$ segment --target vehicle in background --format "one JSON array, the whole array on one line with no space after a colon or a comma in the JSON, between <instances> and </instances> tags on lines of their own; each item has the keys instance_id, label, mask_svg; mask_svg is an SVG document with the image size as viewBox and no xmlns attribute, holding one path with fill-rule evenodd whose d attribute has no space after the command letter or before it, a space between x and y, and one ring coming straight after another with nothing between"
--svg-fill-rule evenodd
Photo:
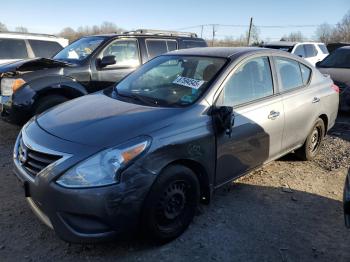
<instances>
[{"instance_id":1,"label":"vehicle in background","mask_svg":"<svg viewBox=\"0 0 350 262\"><path fill-rule=\"evenodd\" d=\"M330 75L330 76L335 83L340 89L340 110L345 111L350 111L350 46L345 46L337 49L322 61L317 63L316 66L321 73Z\"/></svg>"},{"instance_id":2,"label":"vehicle in background","mask_svg":"<svg viewBox=\"0 0 350 262\"><path fill-rule=\"evenodd\" d=\"M247 173L252 170L293 151L303 160L313 159L317 154L327 131L334 125L338 110L339 94L331 79L323 75L303 59L281 51L259 48L195 48L175 51L156 57L126 77L114 87L67 102L33 118L22 128L14 147L13 160L17 177L22 181L27 201L38 217L64 240L72 242L90 242L108 239L124 234L130 234L140 229L149 237L162 241L168 241L180 235L192 221L200 200L208 204L214 190Z\"/></svg>"},{"instance_id":3,"label":"vehicle in background","mask_svg":"<svg viewBox=\"0 0 350 262\"><path fill-rule=\"evenodd\" d=\"M49 59L42 58L19 61L0 67L1 92L0 101L2 108L1 118L7 121L18 124L23 124L34 115L56 105L74 98L98 91L112 85L134 70L140 65L156 56L173 50L207 46L206 42L193 33L141 29L121 34L98 35L84 37L74 42Z\"/></svg>"},{"instance_id":4,"label":"vehicle in background","mask_svg":"<svg viewBox=\"0 0 350 262\"><path fill-rule=\"evenodd\" d=\"M51 57L68 45L68 40L64 38L57 37L53 35L43 34L28 33L8 32L0 32L0 64L3 64L23 59L33 58L38 57L49 58Z\"/></svg>"},{"instance_id":5,"label":"vehicle in background","mask_svg":"<svg viewBox=\"0 0 350 262\"><path fill-rule=\"evenodd\" d=\"M329 53L325 44L324 43L308 42L297 42L279 41L275 41L277 42L273 42L267 43L262 45L262 47L282 50L299 56L303 58L313 65L315 66L316 63L323 60Z\"/></svg>"},{"instance_id":6,"label":"vehicle in background","mask_svg":"<svg viewBox=\"0 0 350 262\"><path fill-rule=\"evenodd\" d=\"M331 53L332 53L339 48L345 46L350 46L350 43L348 42L349 43L345 42L339 42L335 43L329 43L327 44L327 48L330 54Z\"/></svg>"}]
</instances>

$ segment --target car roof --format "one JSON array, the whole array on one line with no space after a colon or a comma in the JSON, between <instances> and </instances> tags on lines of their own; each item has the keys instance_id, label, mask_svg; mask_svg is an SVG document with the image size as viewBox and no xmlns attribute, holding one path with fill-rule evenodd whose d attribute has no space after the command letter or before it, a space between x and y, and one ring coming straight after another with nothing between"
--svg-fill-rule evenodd
<instances>
[{"instance_id":1,"label":"car roof","mask_svg":"<svg viewBox=\"0 0 350 262\"><path fill-rule=\"evenodd\" d=\"M198 41L206 41L203 39L198 37L182 36L174 35L170 35L150 34L127 34L119 33L121 34L112 33L110 34L100 34L84 36L82 37L103 37L107 39L115 38L120 37L133 38L144 37L151 38L155 38L180 39L178 38L182 39Z\"/></svg>"},{"instance_id":2,"label":"car roof","mask_svg":"<svg viewBox=\"0 0 350 262\"><path fill-rule=\"evenodd\" d=\"M346 46L344 46L337 48L340 49L350 49L350 45Z\"/></svg>"},{"instance_id":3,"label":"car roof","mask_svg":"<svg viewBox=\"0 0 350 262\"><path fill-rule=\"evenodd\" d=\"M325 44L321 42L299 42L283 41L275 41L273 42L269 42L262 45L265 46L279 46L283 47L284 46L293 46L297 44Z\"/></svg>"},{"instance_id":4,"label":"car roof","mask_svg":"<svg viewBox=\"0 0 350 262\"><path fill-rule=\"evenodd\" d=\"M270 49L255 47L199 47L197 48L181 49L173 51L165 54L168 55L184 55L205 56L214 57L229 58L235 55L240 54L245 54L249 53L265 51L268 52L275 52ZM281 53L281 51L276 50L277 53Z\"/></svg>"}]
</instances>

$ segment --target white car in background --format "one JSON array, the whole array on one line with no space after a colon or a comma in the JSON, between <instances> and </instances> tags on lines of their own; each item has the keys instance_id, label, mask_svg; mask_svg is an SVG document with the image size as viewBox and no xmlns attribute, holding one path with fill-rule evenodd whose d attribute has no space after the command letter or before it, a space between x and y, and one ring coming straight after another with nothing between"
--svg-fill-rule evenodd
<instances>
[{"instance_id":1,"label":"white car in background","mask_svg":"<svg viewBox=\"0 0 350 262\"><path fill-rule=\"evenodd\" d=\"M273 42L267 43L262 45L263 47L277 49L289 52L290 53L297 55L303 58L313 65L314 67L317 62L318 62L323 60L329 53L325 44L320 42L297 42L279 41L275 41L277 42Z\"/></svg>"},{"instance_id":2,"label":"white car in background","mask_svg":"<svg viewBox=\"0 0 350 262\"><path fill-rule=\"evenodd\" d=\"M69 43L68 39L57 37L53 35L41 34L28 33L6 32L0 32L0 64L3 64L23 59L33 58L37 57L50 58L59 51L63 49Z\"/></svg>"}]
</instances>

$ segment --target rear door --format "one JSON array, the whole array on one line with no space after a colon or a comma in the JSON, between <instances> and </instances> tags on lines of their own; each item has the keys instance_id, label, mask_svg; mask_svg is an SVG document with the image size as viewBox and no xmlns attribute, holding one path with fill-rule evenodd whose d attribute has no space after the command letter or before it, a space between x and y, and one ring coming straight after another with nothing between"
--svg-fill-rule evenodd
<instances>
[{"instance_id":1,"label":"rear door","mask_svg":"<svg viewBox=\"0 0 350 262\"><path fill-rule=\"evenodd\" d=\"M230 106L234 107L234 122L233 131L231 137L225 134L217 134L217 150L216 185L220 185L230 180L243 174L251 169L260 165L269 160L274 158L280 154L284 120L284 115L282 101L280 97L275 95L270 59L266 56L259 56L247 60L241 63L230 75L225 81L223 89L216 104L218 106Z\"/></svg>"},{"instance_id":2,"label":"rear door","mask_svg":"<svg viewBox=\"0 0 350 262\"><path fill-rule=\"evenodd\" d=\"M285 116L285 125L282 143L283 152L289 151L302 144L303 144L314 122L318 115L320 98L318 92L317 86L311 86L309 85L312 75L312 70L308 66L290 58L282 57L274 57L274 62L278 76L280 92L282 96Z\"/></svg>"}]
</instances>

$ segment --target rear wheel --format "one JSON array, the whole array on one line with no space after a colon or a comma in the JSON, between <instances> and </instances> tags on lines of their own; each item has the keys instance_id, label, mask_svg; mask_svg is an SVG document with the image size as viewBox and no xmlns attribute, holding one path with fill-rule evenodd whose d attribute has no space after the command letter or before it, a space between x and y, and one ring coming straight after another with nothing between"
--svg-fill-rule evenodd
<instances>
[{"instance_id":1,"label":"rear wheel","mask_svg":"<svg viewBox=\"0 0 350 262\"><path fill-rule=\"evenodd\" d=\"M199 183L197 178L193 171L186 167L179 165L175 165L167 168L159 176L152 187L144 203L142 218L143 228L146 234L156 240L164 242L174 239L183 233L192 221L197 209L200 197L200 192Z\"/></svg>"},{"instance_id":2,"label":"rear wheel","mask_svg":"<svg viewBox=\"0 0 350 262\"><path fill-rule=\"evenodd\" d=\"M296 155L301 159L306 161L307 160L312 160L317 154L321 146L325 133L325 128L324 123L322 119L318 119L314 125L312 130L308 136L303 146L295 151Z\"/></svg>"},{"instance_id":3,"label":"rear wheel","mask_svg":"<svg viewBox=\"0 0 350 262\"><path fill-rule=\"evenodd\" d=\"M46 96L41 98L37 103L36 109L35 110L35 114L39 114L52 107L67 101L69 100L65 97L60 95L49 95L51 96Z\"/></svg>"}]
</instances>

